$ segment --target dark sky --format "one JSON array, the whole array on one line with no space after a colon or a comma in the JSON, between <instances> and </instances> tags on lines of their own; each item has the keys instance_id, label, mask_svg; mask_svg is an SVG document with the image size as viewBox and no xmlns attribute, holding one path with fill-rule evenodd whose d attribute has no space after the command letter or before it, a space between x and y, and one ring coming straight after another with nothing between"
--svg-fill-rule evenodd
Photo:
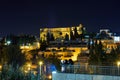
<instances>
[{"instance_id":1,"label":"dark sky","mask_svg":"<svg viewBox=\"0 0 120 80\"><path fill-rule=\"evenodd\" d=\"M81 23L85 26L88 31L93 31L98 32L100 28L108 28L113 32L120 32L119 29L120 31L120 4L119 0L96 0L56 0L57 1L49 0L8 0L0 0L0 36L1 36L12 33L13 34L28 34L39 35L39 28L42 27L58 27L63 26L61 27L67 26L71 26L78 25Z\"/></svg>"}]
</instances>

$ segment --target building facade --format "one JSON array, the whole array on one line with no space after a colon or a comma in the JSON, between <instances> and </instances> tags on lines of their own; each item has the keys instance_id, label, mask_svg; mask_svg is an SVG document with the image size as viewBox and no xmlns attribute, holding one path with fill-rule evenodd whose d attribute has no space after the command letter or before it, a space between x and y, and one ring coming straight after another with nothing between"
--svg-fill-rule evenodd
<instances>
[{"instance_id":1,"label":"building facade","mask_svg":"<svg viewBox=\"0 0 120 80\"><path fill-rule=\"evenodd\" d=\"M77 61L78 55L83 52L87 52L88 51L87 44L86 42L82 41L81 37L81 33L82 35L84 30L85 32L85 29L81 23L79 26L66 27L52 28L41 28L40 31L40 40L42 41L46 41L48 45L45 51L41 52L40 53L40 54L44 53L45 57L47 57L52 54L53 56L53 54L59 58L59 59L63 60L67 60L72 59L73 61Z\"/></svg>"}]
</instances>

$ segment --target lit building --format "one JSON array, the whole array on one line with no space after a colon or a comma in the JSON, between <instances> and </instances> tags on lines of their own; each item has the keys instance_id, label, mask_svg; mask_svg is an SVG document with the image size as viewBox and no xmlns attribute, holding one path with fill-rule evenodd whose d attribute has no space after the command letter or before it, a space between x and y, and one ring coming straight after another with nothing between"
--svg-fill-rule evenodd
<instances>
[{"instance_id":1,"label":"lit building","mask_svg":"<svg viewBox=\"0 0 120 80\"><path fill-rule=\"evenodd\" d=\"M82 35L84 30L85 32L85 29L81 23L79 26L68 27L50 28L41 28L40 31L40 40L42 41L46 40L44 41L50 41L46 44L48 44L48 46L45 51L41 52L38 53L40 54L44 54L45 57L47 57L52 54L56 56L62 60L66 60L71 59L74 61L77 61L78 57L79 54L83 52L86 53L84 52L88 52L87 43L88 42L83 41L81 38L81 33Z\"/></svg>"},{"instance_id":2,"label":"lit building","mask_svg":"<svg viewBox=\"0 0 120 80\"><path fill-rule=\"evenodd\" d=\"M54 36L54 39L57 40L64 40L66 35L68 35L68 36L70 40L70 32L73 32L73 36L75 34L74 30L76 27L78 35L80 35L82 32L81 28L82 30L83 26L82 24L81 24L78 26L68 27L64 27L50 28L40 28L40 40L47 40L47 34L51 35L50 36L50 37ZM84 27L84 29L85 29L85 28Z\"/></svg>"},{"instance_id":3,"label":"lit building","mask_svg":"<svg viewBox=\"0 0 120 80\"><path fill-rule=\"evenodd\" d=\"M36 41L37 42L33 42L33 44L28 43L27 45L22 44L24 45L20 45L20 49L22 49L22 52L26 51L24 52L36 49L39 49L40 47L40 43Z\"/></svg>"},{"instance_id":4,"label":"lit building","mask_svg":"<svg viewBox=\"0 0 120 80\"><path fill-rule=\"evenodd\" d=\"M101 29L99 33L96 34L98 35L94 38L101 41L104 47L104 51L105 49L106 53L110 53L113 47L114 49L118 47L117 46L115 43L115 36L111 33L110 33L109 29Z\"/></svg>"},{"instance_id":5,"label":"lit building","mask_svg":"<svg viewBox=\"0 0 120 80\"><path fill-rule=\"evenodd\" d=\"M36 37L31 35L21 35L17 36L13 35L7 35L4 40L4 45L16 45L20 46L20 50L21 48L23 53L25 51L30 51L31 50L40 48L40 44Z\"/></svg>"},{"instance_id":6,"label":"lit building","mask_svg":"<svg viewBox=\"0 0 120 80\"><path fill-rule=\"evenodd\" d=\"M79 54L88 50L87 48L87 44L86 43L82 43L82 44L78 42L77 41L75 45L72 41L69 45L67 44L63 44L65 43L61 44L61 46L57 44L53 46L52 44L52 46L48 46L45 52L44 53L46 57L52 54L54 54L59 58L62 60L66 60L71 59L74 61L77 61L77 58Z\"/></svg>"}]
</instances>

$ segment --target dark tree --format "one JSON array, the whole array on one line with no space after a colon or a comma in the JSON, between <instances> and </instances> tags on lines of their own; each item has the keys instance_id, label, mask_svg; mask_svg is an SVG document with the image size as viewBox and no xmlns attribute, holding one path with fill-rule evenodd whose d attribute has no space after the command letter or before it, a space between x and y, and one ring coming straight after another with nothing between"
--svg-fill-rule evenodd
<instances>
[{"instance_id":1,"label":"dark tree","mask_svg":"<svg viewBox=\"0 0 120 80\"><path fill-rule=\"evenodd\" d=\"M60 37L62 34L62 32L59 32Z\"/></svg>"},{"instance_id":2,"label":"dark tree","mask_svg":"<svg viewBox=\"0 0 120 80\"><path fill-rule=\"evenodd\" d=\"M53 33L51 35L51 41L54 41L55 39Z\"/></svg>"},{"instance_id":3,"label":"dark tree","mask_svg":"<svg viewBox=\"0 0 120 80\"><path fill-rule=\"evenodd\" d=\"M69 65L73 65L74 63L72 59L69 59L68 63L69 61Z\"/></svg>"},{"instance_id":4,"label":"dark tree","mask_svg":"<svg viewBox=\"0 0 120 80\"><path fill-rule=\"evenodd\" d=\"M67 41L69 41L69 36L66 32L65 39Z\"/></svg>"},{"instance_id":5,"label":"dark tree","mask_svg":"<svg viewBox=\"0 0 120 80\"><path fill-rule=\"evenodd\" d=\"M92 32L89 33L89 38L92 39L94 39L96 35L96 33Z\"/></svg>"},{"instance_id":6,"label":"dark tree","mask_svg":"<svg viewBox=\"0 0 120 80\"><path fill-rule=\"evenodd\" d=\"M107 61L106 59L107 63L109 63L111 65L115 65L115 64L119 59L119 57L116 49L112 48L111 52L109 52L111 53L107 55Z\"/></svg>"},{"instance_id":7,"label":"dark tree","mask_svg":"<svg viewBox=\"0 0 120 80\"><path fill-rule=\"evenodd\" d=\"M47 32L47 42L48 44L51 39L51 37L49 32Z\"/></svg>"},{"instance_id":8,"label":"dark tree","mask_svg":"<svg viewBox=\"0 0 120 80\"><path fill-rule=\"evenodd\" d=\"M46 41L42 41L44 42L41 42L40 50L43 51L45 51L47 46L48 46Z\"/></svg>"},{"instance_id":9,"label":"dark tree","mask_svg":"<svg viewBox=\"0 0 120 80\"><path fill-rule=\"evenodd\" d=\"M48 57L44 59L44 63L49 63L55 65L56 68L59 72L61 70L60 59L58 59L55 55L54 53L53 55L51 55Z\"/></svg>"},{"instance_id":10,"label":"dark tree","mask_svg":"<svg viewBox=\"0 0 120 80\"><path fill-rule=\"evenodd\" d=\"M9 45L11 46L6 46L1 50L3 51L2 54L2 58L3 62L7 63L7 64L11 64L15 67L17 65L21 66L24 65L25 61L26 62L25 54L21 52L20 48L18 47L20 46L13 45ZM4 64L5 63L3 63L3 64Z\"/></svg>"},{"instance_id":11,"label":"dark tree","mask_svg":"<svg viewBox=\"0 0 120 80\"><path fill-rule=\"evenodd\" d=\"M75 39L79 37L79 35L77 31L77 28L75 26L74 31L74 35Z\"/></svg>"},{"instance_id":12,"label":"dark tree","mask_svg":"<svg viewBox=\"0 0 120 80\"><path fill-rule=\"evenodd\" d=\"M5 54L5 50L6 46L2 45L0 45L0 63L3 64L8 61L8 57L7 59L8 56Z\"/></svg>"},{"instance_id":13,"label":"dark tree","mask_svg":"<svg viewBox=\"0 0 120 80\"><path fill-rule=\"evenodd\" d=\"M22 34L23 35L18 36L18 42L16 42L20 45L24 45L22 44L26 45L31 44L34 44L32 43L36 41L36 37L35 36Z\"/></svg>"},{"instance_id":14,"label":"dark tree","mask_svg":"<svg viewBox=\"0 0 120 80\"><path fill-rule=\"evenodd\" d=\"M92 65L96 65L98 62L95 60L97 59L95 51L95 46L93 45L91 45L90 48L89 52L90 51L89 55L90 53L89 58L89 64Z\"/></svg>"},{"instance_id":15,"label":"dark tree","mask_svg":"<svg viewBox=\"0 0 120 80\"><path fill-rule=\"evenodd\" d=\"M99 41L99 44L97 40L96 39L95 44L93 44L90 48L89 62L89 64L94 65L102 65L103 61L104 58L105 60L105 50L104 52L103 47L101 41Z\"/></svg>"},{"instance_id":16,"label":"dark tree","mask_svg":"<svg viewBox=\"0 0 120 80\"><path fill-rule=\"evenodd\" d=\"M88 45L88 49L90 49L90 47L93 43L94 45L94 39L96 35L96 34L92 32L90 33L89 34L89 38Z\"/></svg>"},{"instance_id":17,"label":"dark tree","mask_svg":"<svg viewBox=\"0 0 120 80\"><path fill-rule=\"evenodd\" d=\"M75 40L75 38L71 29L70 34L70 38L71 40Z\"/></svg>"},{"instance_id":18,"label":"dark tree","mask_svg":"<svg viewBox=\"0 0 120 80\"><path fill-rule=\"evenodd\" d=\"M29 60L33 63L31 64L37 64L39 55L38 52L41 50L39 49L36 49L29 51L29 55L30 53L32 56L33 57Z\"/></svg>"},{"instance_id":19,"label":"dark tree","mask_svg":"<svg viewBox=\"0 0 120 80\"><path fill-rule=\"evenodd\" d=\"M81 30L83 35L87 34L87 32L85 28L86 27L81 27Z\"/></svg>"},{"instance_id":20,"label":"dark tree","mask_svg":"<svg viewBox=\"0 0 120 80\"><path fill-rule=\"evenodd\" d=\"M84 38L85 32L82 26L81 28L81 32L83 32L79 35L81 40Z\"/></svg>"}]
</instances>

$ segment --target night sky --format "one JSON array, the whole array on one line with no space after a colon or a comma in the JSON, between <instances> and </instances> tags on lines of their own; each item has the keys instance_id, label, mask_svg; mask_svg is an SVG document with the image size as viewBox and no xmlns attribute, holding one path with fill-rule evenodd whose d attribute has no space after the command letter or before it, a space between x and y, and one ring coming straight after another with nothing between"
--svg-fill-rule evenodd
<instances>
[{"instance_id":1,"label":"night sky","mask_svg":"<svg viewBox=\"0 0 120 80\"><path fill-rule=\"evenodd\" d=\"M78 25L81 23L86 27L87 31L99 32L99 29L104 28L108 28L113 32L120 32L120 4L119 0L93 0L76 0L78 1L72 0L49 0L8 0L0 0L0 37L9 34L28 34L39 35L39 29L42 27L56 27L73 26Z\"/></svg>"}]
</instances>

